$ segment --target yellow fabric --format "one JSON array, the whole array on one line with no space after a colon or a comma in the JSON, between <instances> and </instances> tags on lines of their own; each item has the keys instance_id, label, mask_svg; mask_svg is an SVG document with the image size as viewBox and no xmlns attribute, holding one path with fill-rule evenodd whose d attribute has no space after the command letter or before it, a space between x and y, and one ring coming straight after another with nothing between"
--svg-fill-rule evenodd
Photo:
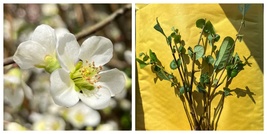
<instances>
[{"instance_id":1,"label":"yellow fabric","mask_svg":"<svg viewBox=\"0 0 267 134\"><path fill-rule=\"evenodd\" d=\"M221 37L220 41L215 44L219 47L224 37L229 36L235 39L240 23L242 16L238 9L238 5L202 4L149 4L147 5L137 5L136 18L136 57L138 58L140 52L148 53L150 48L155 53L169 72L169 64L172 58L169 47L166 43L165 38L157 31L153 28L156 23L157 17L166 35L170 35L173 26L179 30L182 37L186 44L185 48L195 46L198 40L201 29L196 28L195 23L197 19L204 18L211 21L216 31ZM245 19L245 28L240 32L244 34L244 41L237 42L235 50L239 55L242 61L244 61L243 56L247 57L251 55L248 61L251 65L251 67L247 65L232 82L229 88L234 89L238 88L247 93L242 92L238 92L238 94L232 93L233 95L225 98L224 108L219 121L217 130L263 130L263 4L255 4L250 6ZM154 82L155 74L151 73L151 68L148 66L140 70L139 64L136 63L137 76L136 107L136 130L191 130L180 100L174 93L174 89L170 87L170 83L166 81L160 81ZM178 77L177 72L172 71ZM248 89L252 93L248 94Z\"/></svg>"}]
</instances>

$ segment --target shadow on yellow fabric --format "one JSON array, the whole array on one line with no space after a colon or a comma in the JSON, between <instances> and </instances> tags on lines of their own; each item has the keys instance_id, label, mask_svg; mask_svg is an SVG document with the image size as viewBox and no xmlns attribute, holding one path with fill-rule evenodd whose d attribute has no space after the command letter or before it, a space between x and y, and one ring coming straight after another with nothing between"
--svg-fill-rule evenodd
<instances>
[{"instance_id":1,"label":"shadow on yellow fabric","mask_svg":"<svg viewBox=\"0 0 267 134\"><path fill-rule=\"evenodd\" d=\"M169 63L173 60L171 52L164 36L154 29L157 17L166 35L170 35L172 26L178 29L184 41L186 50L189 46L193 47L197 44L201 30L196 27L196 20L203 18L211 21L217 33L220 35L221 39L216 43L219 48L224 38L228 36L235 38L241 22L242 17L237 4L150 4L148 5L136 5L136 56L138 59L140 52L149 53L150 49L157 54L158 58L167 71L172 72L178 78L179 72L169 69ZM235 79L233 79L229 87L232 95L225 98L223 108L218 122L216 125L216 130L263 130L263 4L252 4L246 14L245 19L245 27L242 28L241 32L244 36L243 41L236 43L235 50L239 55L241 60L245 62L244 70L241 71ZM181 101L168 81L153 80L156 76L151 70L151 66L147 66L141 69L138 63L136 63L136 130L191 130ZM202 96L197 96L197 90L193 88L193 94L197 108L201 114L201 108L203 107ZM214 100L216 105L220 100L220 96ZM221 86L218 91L224 91ZM216 107L212 104L212 111Z\"/></svg>"}]
</instances>

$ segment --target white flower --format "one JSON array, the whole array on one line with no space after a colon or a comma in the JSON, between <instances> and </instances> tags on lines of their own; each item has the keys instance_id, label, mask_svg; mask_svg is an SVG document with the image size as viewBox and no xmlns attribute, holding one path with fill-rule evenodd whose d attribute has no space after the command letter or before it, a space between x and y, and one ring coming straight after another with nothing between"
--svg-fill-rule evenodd
<instances>
[{"instance_id":1,"label":"white flower","mask_svg":"<svg viewBox=\"0 0 267 134\"><path fill-rule=\"evenodd\" d=\"M32 91L30 87L23 81L22 77L22 73L20 69L16 68L11 68L4 76L4 100L14 108L18 108L22 103L24 99L24 97L25 95L28 100L32 99Z\"/></svg>"},{"instance_id":2,"label":"white flower","mask_svg":"<svg viewBox=\"0 0 267 134\"><path fill-rule=\"evenodd\" d=\"M127 63L131 65L132 63L132 52L130 50L126 50L124 53L124 57Z\"/></svg>"},{"instance_id":3,"label":"white flower","mask_svg":"<svg viewBox=\"0 0 267 134\"><path fill-rule=\"evenodd\" d=\"M56 35L54 29L47 25L42 24L35 29L32 35L30 40L21 43L18 47L13 57L14 61L19 65L21 69L27 69L35 67L42 68L44 68L47 72L51 73L54 70L60 67L58 62L56 58Z\"/></svg>"},{"instance_id":4,"label":"white flower","mask_svg":"<svg viewBox=\"0 0 267 134\"><path fill-rule=\"evenodd\" d=\"M122 91L125 85L125 77L123 73L117 69L113 69L105 71L102 71L102 66L108 62L112 58L113 54L113 47L112 42L108 39L103 37L97 36L93 36L84 41L80 47L75 37L69 33L59 38L57 49L58 59L62 68L55 70L51 75L50 81L51 83L51 93L55 103L59 105L69 107L74 105L80 100L92 108L97 109L103 109L109 105L109 101L113 95L114 96Z\"/></svg>"},{"instance_id":5,"label":"white flower","mask_svg":"<svg viewBox=\"0 0 267 134\"><path fill-rule=\"evenodd\" d=\"M7 129L5 130L12 131L24 131L28 129L23 126L15 122L8 122L5 127Z\"/></svg>"},{"instance_id":6,"label":"white flower","mask_svg":"<svg viewBox=\"0 0 267 134\"><path fill-rule=\"evenodd\" d=\"M36 130L64 130L65 128L65 123L63 119L57 116L52 115L48 114L47 115L43 115L36 113L31 113L35 115L31 115L31 117L33 121L33 128L31 129Z\"/></svg>"},{"instance_id":7,"label":"white flower","mask_svg":"<svg viewBox=\"0 0 267 134\"><path fill-rule=\"evenodd\" d=\"M110 120L112 121L108 121L107 123L99 125L96 129L96 130L101 131L107 131L114 130L118 130L118 124L114 121Z\"/></svg>"},{"instance_id":8,"label":"white flower","mask_svg":"<svg viewBox=\"0 0 267 134\"><path fill-rule=\"evenodd\" d=\"M101 117L98 111L92 109L83 103L79 102L81 103L78 103L74 106L68 109L67 117L67 121L69 121L74 127L79 129L85 126L87 127L89 126L93 127L97 126L100 122Z\"/></svg>"}]
</instances>

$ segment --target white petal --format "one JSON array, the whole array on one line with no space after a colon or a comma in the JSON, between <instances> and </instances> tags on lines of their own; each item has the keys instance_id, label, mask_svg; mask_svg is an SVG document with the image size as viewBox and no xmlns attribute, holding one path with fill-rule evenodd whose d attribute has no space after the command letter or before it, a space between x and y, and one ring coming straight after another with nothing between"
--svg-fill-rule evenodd
<instances>
[{"instance_id":1,"label":"white petal","mask_svg":"<svg viewBox=\"0 0 267 134\"><path fill-rule=\"evenodd\" d=\"M98 111L92 109L91 108L88 112L87 116L85 118L85 125L92 126L93 126L93 127L98 125L100 123L101 119L101 117Z\"/></svg>"},{"instance_id":2,"label":"white petal","mask_svg":"<svg viewBox=\"0 0 267 134\"><path fill-rule=\"evenodd\" d=\"M99 112L91 108L85 104L81 102L78 103L74 106L69 109L68 118L70 122L78 128L79 128L85 125L86 126L95 126L99 124L100 122L101 117L100 116ZM76 120L75 116L77 113L79 114L83 114L81 115L85 117L84 118L82 122L81 121L77 121L77 118Z\"/></svg>"},{"instance_id":3,"label":"white petal","mask_svg":"<svg viewBox=\"0 0 267 134\"><path fill-rule=\"evenodd\" d=\"M68 73L63 69L58 69L53 72L52 73L50 78L51 86L50 92L55 103L61 106L69 107L75 105L79 100L79 98L77 92L75 91L75 87L74 83L70 78Z\"/></svg>"},{"instance_id":4,"label":"white petal","mask_svg":"<svg viewBox=\"0 0 267 134\"><path fill-rule=\"evenodd\" d=\"M78 56L80 49L80 47L74 35L70 33L65 33L63 36L59 37L58 45L57 48L57 52L60 63L63 68L69 71L70 71L75 68L74 67L75 64L78 60Z\"/></svg>"},{"instance_id":5,"label":"white petal","mask_svg":"<svg viewBox=\"0 0 267 134\"><path fill-rule=\"evenodd\" d=\"M127 49L124 53L124 57L127 63L131 65L132 63L132 51L128 50Z\"/></svg>"},{"instance_id":6,"label":"white petal","mask_svg":"<svg viewBox=\"0 0 267 134\"><path fill-rule=\"evenodd\" d=\"M44 47L45 47L48 52L49 53L53 53L55 52L56 44L56 35L54 29L47 25L43 24L41 25L39 25L34 31L31 37L31 40L35 41L42 45Z\"/></svg>"},{"instance_id":7,"label":"white petal","mask_svg":"<svg viewBox=\"0 0 267 134\"><path fill-rule=\"evenodd\" d=\"M109 104L110 98L111 100L111 95L109 91L104 87L101 88L96 90L98 91L93 94L91 92L90 96L87 96L84 94L79 93L79 98L80 96L81 101L88 105L90 107L94 109L101 109L106 108Z\"/></svg>"},{"instance_id":8,"label":"white petal","mask_svg":"<svg viewBox=\"0 0 267 134\"><path fill-rule=\"evenodd\" d=\"M33 96L32 91L32 89L23 81L21 81L21 85L24 92L26 98L30 100L31 100Z\"/></svg>"},{"instance_id":9,"label":"white petal","mask_svg":"<svg viewBox=\"0 0 267 134\"><path fill-rule=\"evenodd\" d=\"M8 88L5 88L4 93L5 101L6 101L14 108L15 108L19 107L22 103L24 99L24 94L22 89L21 88L17 88L16 90Z\"/></svg>"},{"instance_id":10,"label":"white petal","mask_svg":"<svg viewBox=\"0 0 267 134\"><path fill-rule=\"evenodd\" d=\"M86 60L90 62L94 61L96 66L103 65L110 61L113 55L113 46L112 42L108 39L104 37L98 36L93 36L85 40L81 46L81 50L79 56L80 59L84 61L86 61Z\"/></svg>"},{"instance_id":11,"label":"white petal","mask_svg":"<svg viewBox=\"0 0 267 134\"><path fill-rule=\"evenodd\" d=\"M44 60L45 56L48 54L46 50L43 46L36 42L32 41L28 41L21 43L18 47L13 57L13 60L21 67L19 68L26 69L32 68L37 64L41 64Z\"/></svg>"},{"instance_id":12,"label":"white petal","mask_svg":"<svg viewBox=\"0 0 267 134\"><path fill-rule=\"evenodd\" d=\"M99 74L101 78L100 78L98 83L96 84L99 85L104 86L108 88L110 90L111 94L111 96L113 96L121 92L124 88L126 83L126 79L125 74L121 71L115 68L110 70L100 72Z\"/></svg>"}]
</instances>

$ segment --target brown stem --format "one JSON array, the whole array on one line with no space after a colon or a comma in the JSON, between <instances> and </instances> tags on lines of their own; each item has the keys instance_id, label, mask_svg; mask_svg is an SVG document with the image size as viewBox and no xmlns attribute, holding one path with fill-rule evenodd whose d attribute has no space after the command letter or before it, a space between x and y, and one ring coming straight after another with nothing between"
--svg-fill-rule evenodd
<instances>
[{"instance_id":1,"label":"brown stem","mask_svg":"<svg viewBox=\"0 0 267 134\"><path fill-rule=\"evenodd\" d=\"M104 27L112 21L118 17L124 14L132 8L131 4L129 4L124 7L117 10L110 15L106 18L100 22L92 26L86 28L82 31L76 34L75 36L77 39L78 40L90 35L94 33L100 29Z\"/></svg>"},{"instance_id":2,"label":"brown stem","mask_svg":"<svg viewBox=\"0 0 267 134\"><path fill-rule=\"evenodd\" d=\"M6 66L12 64L14 64L15 63L12 56L11 57L5 58L4 61L3 65Z\"/></svg>"}]
</instances>

